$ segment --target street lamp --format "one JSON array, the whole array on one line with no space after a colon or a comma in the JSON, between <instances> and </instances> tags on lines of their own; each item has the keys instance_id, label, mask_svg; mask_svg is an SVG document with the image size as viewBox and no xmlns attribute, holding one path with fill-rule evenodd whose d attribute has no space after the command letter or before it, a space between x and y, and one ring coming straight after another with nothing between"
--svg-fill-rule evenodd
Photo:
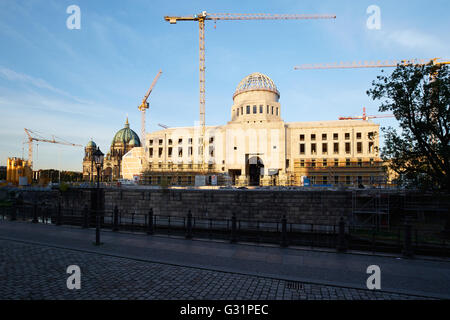
<instances>
[{"instance_id":1,"label":"street lamp","mask_svg":"<svg viewBox=\"0 0 450 320\"><path fill-rule=\"evenodd\" d=\"M95 163L97 170L97 188L96 219L96 245L100 245L100 192L99 184L100 178L100 171L103 165L104 154L100 151L99 147L97 147L93 154L93 159Z\"/></svg>"},{"instance_id":2,"label":"street lamp","mask_svg":"<svg viewBox=\"0 0 450 320\"><path fill-rule=\"evenodd\" d=\"M99 188L99 180L101 167L103 166L104 155L99 148L98 146L97 148L93 154L93 159L96 165L97 171L97 188Z\"/></svg>"}]
</instances>

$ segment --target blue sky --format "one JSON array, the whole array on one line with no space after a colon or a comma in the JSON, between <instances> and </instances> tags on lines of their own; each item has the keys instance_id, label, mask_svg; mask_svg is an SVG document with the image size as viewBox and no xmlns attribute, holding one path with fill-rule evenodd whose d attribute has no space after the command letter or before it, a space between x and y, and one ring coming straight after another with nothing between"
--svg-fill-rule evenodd
<instances>
[{"instance_id":1,"label":"blue sky","mask_svg":"<svg viewBox=\"0 0 450 320\"><path fill-rule=\"evenodd\" d=\"M361 114L364 105L370 115L378 113L378 102L374 102L365 94L381 69L320 70L294 71L294 65L347 61L450 57L449 2L445 0L429 2L425 1L296 1L292 0L266 1L156 1L142 0L120 1L31 0L18 1L0 0L0 108L3 119L0 129L0 165L6 165L6 157L27 155L24 128L38 131L47 136L55 135L68 141L84 145L92 138L106 154L115 132L122 128L127 114L132 128L140 135L140 115L137 108L158 70L162 69L163 73L150 97L150 110L147 114L147 131L158 130L158 122L171 126L192 126L198 119L198 23L188 22L171 25L162 18L166 15L191 15L202 11L224 13L336 14L337 20L243 21L224 21L216 23L206 22L206 125L220 125L229 121L233 92L241 79L252 72L262 72L273 79L281 94L282 116L285 121L335 120L340 116ZM40 142L35 152L35 169L50 168L81 171L83 149ZM68 30L66 8L73 3L81 8L81 30ZM369 5L378 5L381 10L381 30L370 30L365 26L369 15L365 12ZM394 119L378 119L382 126L395 125Z\"/></svg>"}]
</instances>

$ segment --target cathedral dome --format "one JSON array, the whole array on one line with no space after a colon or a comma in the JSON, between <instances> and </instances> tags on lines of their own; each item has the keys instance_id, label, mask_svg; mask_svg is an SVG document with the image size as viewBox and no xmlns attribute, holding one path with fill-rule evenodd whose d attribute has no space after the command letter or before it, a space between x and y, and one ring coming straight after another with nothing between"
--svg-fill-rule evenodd
<instances>
[{"instance_id":1,"label":"cathedral dome","mask_svg":"<svg viewBox=\"0 0 450 320\"><path fill-rule=\"evenodd\" d=\"M86 146L86 148L95 148L97 147L94 141L93 142L92 140L88 142Z\"/></svg>"},{"instance_id":2,"label":"cathedral dome","mask_svg":"<svg viewBox=\"0 0 450 320\"><path fill-rule=\"evenodd\" d=\"M275 93L279 97L280 95L278 90L272 79L265 75L257 72L258 73L253 73L247 76L243 79L239 83L233 96L233 98L239 94L250 91L269 91Z\"/></svg>"},{"instance_id":3,"label":"cathedral dome","mask_svg":"<svg viewBox=\"0 0 450 320\"><path fill-rule=\"evenodd\" d=\"M115 135L112 142L112 146L116 145L117 144L127 145L131 143L132 141L134 147L139 147L140 145L140 140L137 134L132 130L131 131L128 121L128 117L125 124L125 127L118 131Z\"/></svg>"}]
</instances>

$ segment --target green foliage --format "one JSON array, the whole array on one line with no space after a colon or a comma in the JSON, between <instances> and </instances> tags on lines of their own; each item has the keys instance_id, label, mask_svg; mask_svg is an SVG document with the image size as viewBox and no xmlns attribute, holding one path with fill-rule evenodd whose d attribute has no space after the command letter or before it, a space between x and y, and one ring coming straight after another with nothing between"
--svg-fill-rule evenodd
<instances>
[{"instance_id":1,"label":"green foliage","mask_svg":"<svg viewBox=\"0 0 450 320\"><path fill-rule=\"evenodd\" d=\"M59 187L60 191L63 192L67 191L69 188L69 184L65 183L66 182L61 182L60 186Z\"/></svg>"},{"instance_id":2,"label":"green foliage","mask_svg":"<svg viewBox=\"0 0 450 320\"><path fill-rule=\"evenodd\" d=\"M449 108L450 96L450 77L448 67L444 65L434 65L430 64L421 66L414 65L398 66L390 76L378 76L371 89L366 93L375 100L381 100L380 112L391 111L400 124L400 132L391 127L382 129L385 135L385 145L382 149L382 158L389 161L389 165L392 170L399 174L399 183L408 186L420 187L426 189L450 189L450 134L450 112Z\"/></svg>"}]
</instances>

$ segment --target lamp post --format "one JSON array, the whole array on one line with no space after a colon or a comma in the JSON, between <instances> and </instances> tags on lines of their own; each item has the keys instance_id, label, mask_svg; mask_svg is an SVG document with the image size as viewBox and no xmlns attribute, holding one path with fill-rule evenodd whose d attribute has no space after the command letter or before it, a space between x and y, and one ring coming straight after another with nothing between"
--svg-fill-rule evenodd
<instances>
[{"instance_id":1,"label":"lamp post","mask_svg":"<svg viewBox=\"0 0 450 320\"><path fill-rule=\"evenodd\" d=\"M103 165L104 154L100 151L99 147L97 147L93 154L93 158L97 169L97 173L96 206L96 240L95 244L100 246L100 192L100 188L99 184L100 178L100 171Z\"/></svg>"}]
</instances>

